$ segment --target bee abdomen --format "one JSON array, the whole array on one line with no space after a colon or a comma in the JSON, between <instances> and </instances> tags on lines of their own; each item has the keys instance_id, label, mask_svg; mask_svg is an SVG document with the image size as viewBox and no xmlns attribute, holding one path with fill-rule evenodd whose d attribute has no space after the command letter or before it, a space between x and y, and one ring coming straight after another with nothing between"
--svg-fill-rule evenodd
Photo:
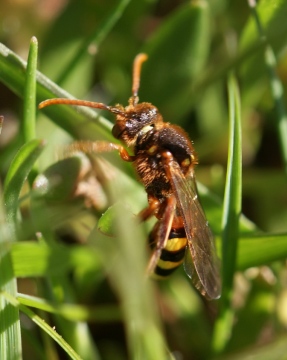
<instances>
[{"instance_id":1,"label":"bee abdomen","mask_svg":"<svg viewBox=\"0 0 287 360\"><path fill-rule=\"evenodd\" d=\"M167 243L163 249L159 260L154 270L153 277L158 278L163 278L168 276L174 271L183 263L187 241L184 229L182 228L180 229L172 230L169 235Z\"/></svg>"}]
</instances>

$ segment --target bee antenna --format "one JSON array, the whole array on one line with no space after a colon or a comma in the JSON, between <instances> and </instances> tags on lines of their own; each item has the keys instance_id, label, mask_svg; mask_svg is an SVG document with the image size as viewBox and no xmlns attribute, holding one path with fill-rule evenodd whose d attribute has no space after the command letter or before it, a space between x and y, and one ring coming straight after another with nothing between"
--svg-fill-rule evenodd
<instances>
[{"instance_id":1,"label":"bee antenna","mask_svg":"<svg viewBox=\"0 0 287 360\"><path fill-rule=\"evenodd\" d=\"M147 59L148 58L147 54L143 53L140 53L135 57L133 65L133 75L132 92L132 96L129 101L130 105L134 105L133 106L137 104L139 99L138 98L138 92L140 84L140 77L142 65Z\"/></svg>"},{"instance_id":2,"label":"bee antenna","mask_svg":"<svg viewBox=\"0 0 287 360\"><path fill-rule=\"evenodd\" d=\"M101 103L89 101L73 99L61 98L55 98L49 99L44 101L39 104L38 108L41 109L47 106L59 104L57 105L67 105L82 106L106 110L115 114L120 114L124 116L125 112L121 108L117 106L112 107ZM138 96L138 92L140 84L140 79L142 64L147 60L148 56L144 53L140 53L135 57L133 65L133 76L132 91L132 95L129 100L130 105L134 106L139 102Z\"/></svg>"},{"instance_id":3,"label":"bee antenna","mask_svg":"<svg viewBox=\"0 0 287 360\"><path fill-rule=\"evenodd\" d=\"M44 101L39 104L38 108L41 109L47 106L59 104L62 105L68 105L83 106L93 108L101 109L109 111L115 114L120 114L124 115L124 113L121 109L117 107L113 107L106 105L102 103L95 102L82 100L73 99L61 98L55 98L53 99L49 99Z\"/></svg>"}]
</instances>

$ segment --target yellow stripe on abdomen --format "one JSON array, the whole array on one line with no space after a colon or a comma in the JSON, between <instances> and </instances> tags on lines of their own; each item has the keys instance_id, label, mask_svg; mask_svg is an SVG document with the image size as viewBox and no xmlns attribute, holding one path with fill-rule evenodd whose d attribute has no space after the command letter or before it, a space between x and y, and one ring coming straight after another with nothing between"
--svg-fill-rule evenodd
<instances>
[{"instance_id":1,"label":"yellow stripe on abdomen","mask_svg":"<svg viewBox=\"0 0 287 360\"><path fill-rule=\"evenodd\" d=\"M162 251L160 258L155 269L154 270L154 274L156 278L161 278L166 277L174 271L183 263L187 241L184 229L180 227L180 229L173 230L170 232L168 240L166 245Z\"/></svg>"}]
</instances>

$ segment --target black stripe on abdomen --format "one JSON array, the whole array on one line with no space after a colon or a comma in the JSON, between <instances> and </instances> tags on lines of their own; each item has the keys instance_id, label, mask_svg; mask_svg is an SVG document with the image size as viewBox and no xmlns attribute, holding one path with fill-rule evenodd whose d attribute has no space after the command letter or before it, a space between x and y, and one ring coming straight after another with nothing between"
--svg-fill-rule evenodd
<instances>
[{"instance_id":1,"label":"black stripe on abdomen","mask_svg":"<svg viewBox=\"0 0 287 360\"><path fill-rule=\"evenodd\" d=\"M168 276L174 271L183 263L187 241L184 229L182 228L180 229L172 230L169 235L167 243L162 251L160 258L154 271L154 276L158 278L162 278Z\"/></svg>"}]
</instances>

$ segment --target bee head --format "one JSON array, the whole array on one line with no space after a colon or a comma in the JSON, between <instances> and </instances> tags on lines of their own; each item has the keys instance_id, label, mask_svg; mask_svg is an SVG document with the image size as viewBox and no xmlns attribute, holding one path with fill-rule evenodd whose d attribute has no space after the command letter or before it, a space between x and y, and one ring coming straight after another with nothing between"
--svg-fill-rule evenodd
<instances>
[{"instance_id":1,"label":"bee head","mask_svg":"<svg viewBox=\"0 0 287 360\"><path fill-rule=\"evenodd\" d=\"M116 122L112 130L112 133L115 138L120 140L124 142L127 146L132 146L135 142L139 134L144 131L148 131L158 123L163 121L161 115L156 107L152 104L143 102L138 104L131 104L122 111L116 115Z\"/></svg>"}]
</instances>

